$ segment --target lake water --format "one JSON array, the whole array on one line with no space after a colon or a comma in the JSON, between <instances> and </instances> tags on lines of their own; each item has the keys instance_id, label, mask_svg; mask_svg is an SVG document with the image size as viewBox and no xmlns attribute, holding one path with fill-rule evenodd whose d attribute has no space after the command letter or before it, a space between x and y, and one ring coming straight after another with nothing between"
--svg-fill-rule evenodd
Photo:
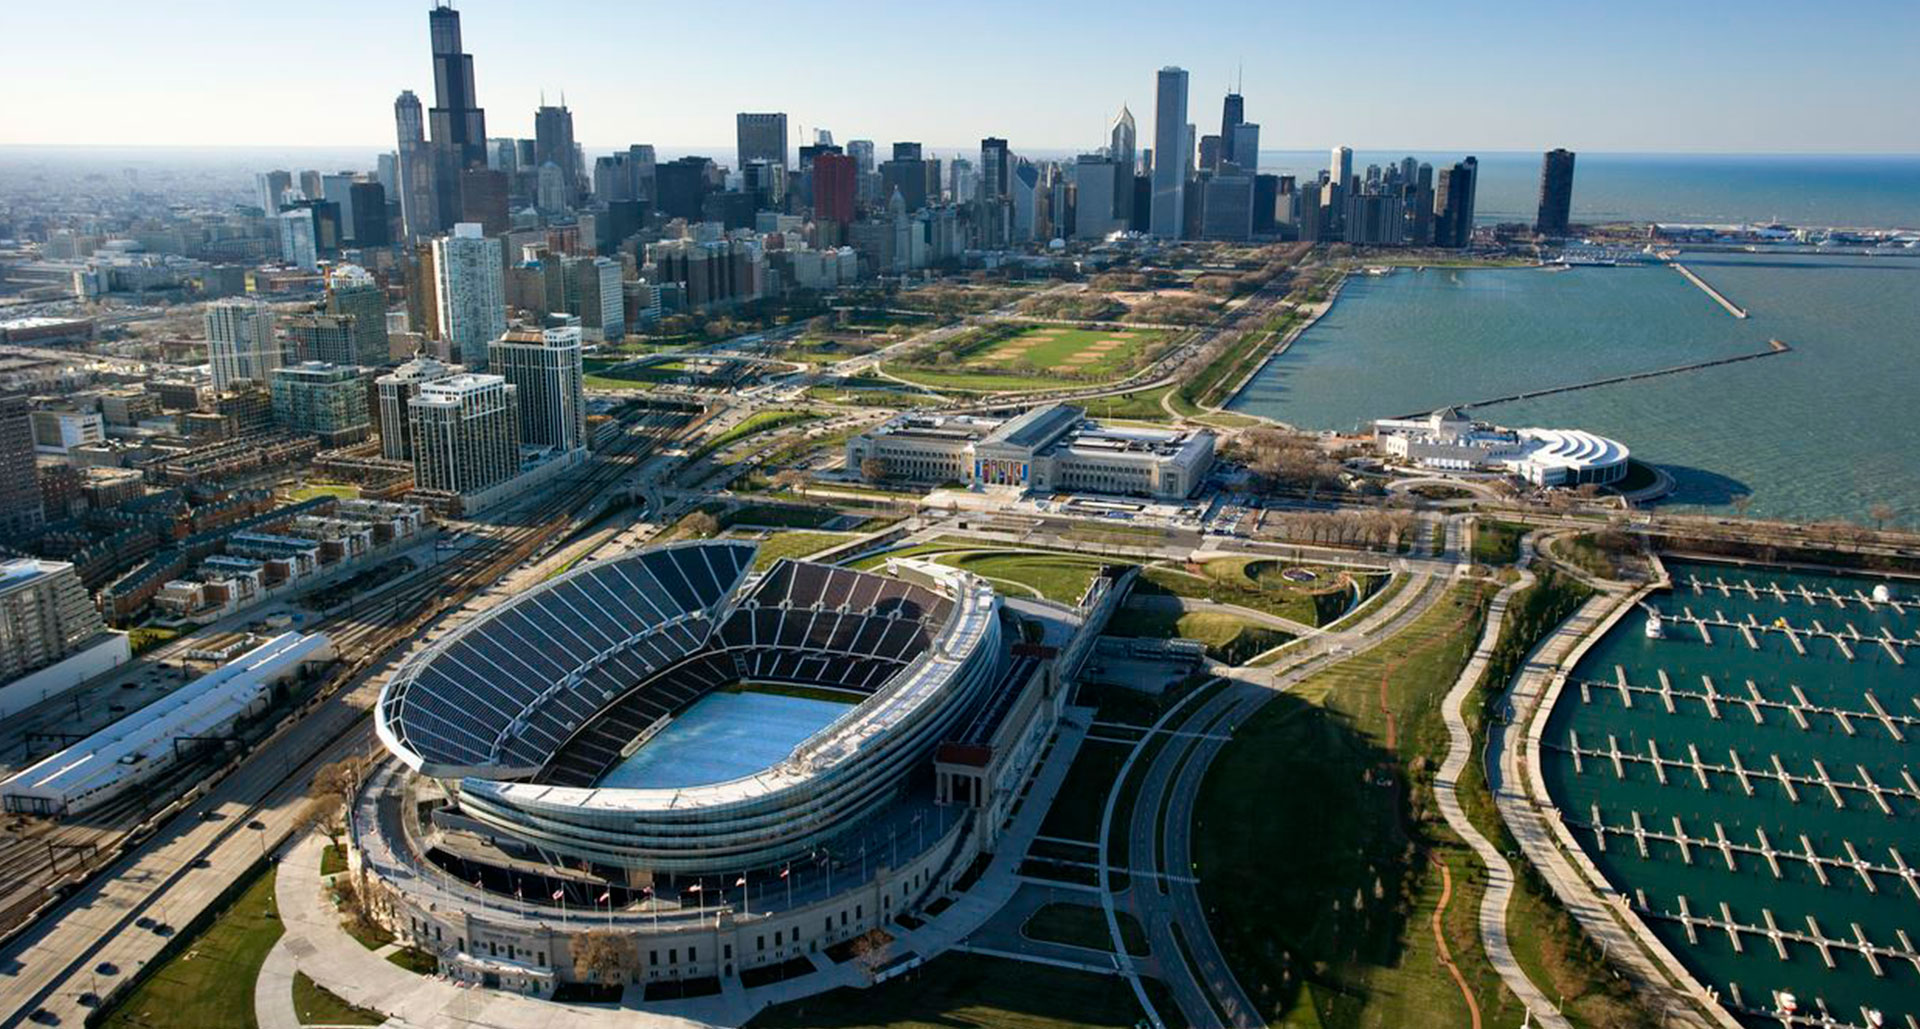
<instances>
[{"instance_id":1,"label":"lake water","mask_svg":"<svg viewBox=\"0 0 1920 1029\"><path fill-rule=\"evenodd\" d=\"M1693 372L1474 409L1474 416L1506 425L1583 428L1617 438L1638 456L1670 469L1680 487L1670 504L1719 509L1748 494L1753 515L1796 520L1865 519L1874 505L1889 504L1903 520L1920 516L1920 467L1911 405L1920 394L1920 259L1694 253L1684 263L1751 314L1736 320L1669 267L1403 270L1384 277L1350 277L1333 309L1258 375L1232 406L1306 428L1352 430L1365 421L1542 388L1764 349L1773 337L1792 345L1792 353Z\"/></svg>"},{"instance_id":2,"label":"lake water","mask_svg":"<svg viewBox=\"0 0 1920 1029\"><path fill-rule=\"evenodd\" d=\"M1571 212L1575 222L1646 221L1726 223L1781 221L1795 225L1920 228L1920 155L1751 155L1588 153L1578 153ZM1477 222L1532 222L1536 214L1541 156L1537 153L1463 151L1411 153L1438 170L1474 153L1480 168L1476 194ZM1262 150L1260 171L1311 179L1328 165L1328 151ZM1371 164L1389 165L1409 155L1403 151L1360 151L1353 157L1356 174Z\"/></svg>"}]
</instances>

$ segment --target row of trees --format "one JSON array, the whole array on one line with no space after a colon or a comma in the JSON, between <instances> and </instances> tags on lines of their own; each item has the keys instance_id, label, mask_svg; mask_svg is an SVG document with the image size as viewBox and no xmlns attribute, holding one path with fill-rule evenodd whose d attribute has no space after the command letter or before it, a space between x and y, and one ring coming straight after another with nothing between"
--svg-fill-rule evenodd
<instances>
[{"instance_id":1,"label":"row of trees","mask_svg":"<svg viewBox=\"0 0 1920 1029\"><path fill-rule=\"evenodd\" d=\"M1244 431L1227 447L1227 455L1246 466L1260 481L1265 490L1286 489L1304 490L1337 488L1343 484L1342 467L1338 460L1322 448L1317 438L1298 434L1272 427L1262 427Z\"/></svg>"},{"instance_id":2,"label":"row of trees","mask_svg":"<svg viewBox=\"0 0 1920 1029\"><path fill-rule=\"evenodd\" d=\"M1363 510L1305 511L1270 511L1264 523L1265 530L1275 533L1292 542L1366 547L1378 549L1396 549L1420 523L1413 511L1401 508L1375 508Z\"/></svg>"}]
</instances>

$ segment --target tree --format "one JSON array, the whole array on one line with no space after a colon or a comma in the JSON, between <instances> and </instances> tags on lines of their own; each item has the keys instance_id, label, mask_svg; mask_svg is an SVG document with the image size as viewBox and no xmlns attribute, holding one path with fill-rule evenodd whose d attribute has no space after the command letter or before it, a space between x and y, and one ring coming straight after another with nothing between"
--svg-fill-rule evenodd
<instances>
[{"instance_id":1,"label":"tree","mask_svg":"<svg viewBox=\"0 0 1920 1029\"><path fill-rule=\"evenodd\" d=\"M1894 508L1886 503L1876 503L1869 508L1869 515L1874 522L1876 531L1882 530L1887 522L1893 519L1895 514Z\"/></svg>"},{"instance_id":2,"label":"tree","mask_svg":"<svg viewBox=\"0 0 1920 1029\"><path fill-rule=\"evenodd\" d=\"M301 818L302 822L318 827L335 845L344 829L341 816L357 790L363 774L361 762L352 757L327 764L317 770L308 787L309 803Z\"/></svg>"},{"instance_id":3,"label":"tree","mask_svg":"<svg viewBox=\"0 0 1920 1029\"><path fill-rule=\"evenodd\" d=\"M779 471L772 477L771 482L776 490L791 491L803 496L810 481L809 477L802 471L790 468Z\"/></svg>"},{"instance_id":4,"label":"tree","mask_svg":"<svg viewBox=\"0 0 1920 1029\"><path fill-rule=\"evenodd\" d=\"M618 983L627 962L627 950L625 937L609 929L591 929L574 937L571 946L575 967L592 981L603 983Z\"/></svg>"},{"instance_id":5,"label":"tree","mask_svg":"<svg viewBox=\"0 0 1920 1029\"><path fill-rule=\"evenodd\" d=\"M861 460L859 470L863 479L869 482L878 482L884 480L887 475L887 466L884 460L876 456L868 456Z\"/></svg>"},{"instance_id":6,"label":"tree","mask_svg":"<svg viewBox=\"0 0 1920 1029\"><path fill-rule=\"evenodd\" d=\"M875 983L879 973L891 956L892 937L881 929L875 928L854 939L850 947L854 961L868 984Z\"/></svg>"},{"instance_id":7,"label":"tree","mask_svg":"<svg viewBox=\"0 0 1920 1029\"><path fill-rule=\"evenodd\" d=\"M717 535L720 530L719 522L711 513L704 511L696 511L687 516L682 523L683 527L689 536L696 538L708 538Z\"/></svg>"}]
</instances>

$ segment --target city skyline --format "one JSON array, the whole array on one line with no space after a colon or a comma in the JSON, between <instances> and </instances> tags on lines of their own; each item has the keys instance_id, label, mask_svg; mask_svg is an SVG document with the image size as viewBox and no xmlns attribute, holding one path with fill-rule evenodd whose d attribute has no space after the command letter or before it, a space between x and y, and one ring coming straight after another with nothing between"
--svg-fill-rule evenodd
<instances>
[{"instance_id":1,"label":"city skyline","mask_svg":"<svg viewBox=\"0 0 1920 1029\"><path fill-rule=\"evenodd\" d=\"M785 111L796 145L826 127L838 138L913 139L945 151L994 134L1015 148L1069 151L1097 147L1121 102L1138 111L1152 107L1152 68L1173 64L1190 70L1195 109L1212 111L1240 75L1248 121L1259 122L1270 150L1311 149L1339 141L1360 149L1536 150L1560 144L1585 153L1906 153L1920 151L1920 126L1886 119L1860 97L1909 95L1920 76L1902 57L1920 33L1920 8L1869 2L1812 14L1784 3L1674 9L1642 3L1590 24L1573 24L1560 12L1502 3L1464 16L1412 6L1397 9L1392 36L1369 36L1371 59L1356 66L1336 21L1320 26L1261 9L1244 8L1231 32L1224 13L1143 34L1126 4L1097 20L1062 11L1023 21L1028 33L879 7L844 13L836 62L802 72L778 33L699 45L698 12L649 12L643 34L636 13L592 3L571 3L533 20L508 4L476 2L463 5L465 48L480 69L476 103L489 112L488 135L531 138L542 97L566 96L588 151L639 142L727 154L737 111ZM263 78L243 63L181 65L176 54L271 37L280 66L336 67L339 37L291 14L248 9L244 32L203 19L181 23L133 7L88 21L90 57L117 70L105 78L61 51L24 52L0 93L12 113L0 145L131 146L306 145L391 149L393 96L405 88L427 97L433 82L417 55L427 42L424 10L366 1L340 4L329 24L354 26L354 63L314 78ZM1844 60L1807 75L1773 61L1682 63L1668 57L1694 40L1710 39L1716 51L1757 53L1815 31ZM980 53L993 74L966 76L967 89L942 89L937 66L917 88L899 88L904 63L883 59L935 34L954 52ZM738 72L668 105L638 102L658 83L730 55ZM65 11L12 11L23 35L73 33ZM129 80L170 101L157 108L123 102ZM1057 35L1065 33L1099 61L1075 62L1058 57ZM808 12L768 7L763 16L819 24ZM686 39L690 44L627 51L634 39ZM1443 85L1453 102L1443 106L1408 102ZM1574 37L1591 60L1549 44ZM1247 47L1247 39L1285 39L1286 46Z\"/></svg>"}]
</instances>

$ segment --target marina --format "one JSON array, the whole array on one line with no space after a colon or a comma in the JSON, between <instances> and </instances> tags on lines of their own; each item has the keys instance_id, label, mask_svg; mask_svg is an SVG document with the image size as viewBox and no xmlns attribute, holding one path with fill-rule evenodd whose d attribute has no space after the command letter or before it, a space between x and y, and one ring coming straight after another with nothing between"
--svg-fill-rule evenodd
<instances>
[{"instance_id":1,"label":"marina","mask_svg":"<svg viewBox=\"0 0 1920 1029\"><path fill-rule=\"evenodd\" d=\"M1865 1025L1876 1010L1893 1026L1920 1016L1920 783L1913 767L1913 742L1920 729L1920 665L1920 593L1914 582L1669 559L1671 588L1653 593L1590 648L1571 673L1541 737L1541 768L1560 820L1608 883L1696 978L1750 1025L1777 1026L1775 994L1790 991L1815 1020L1827 1014L1839 1025Z\"/></svg>"}]
</instances>

